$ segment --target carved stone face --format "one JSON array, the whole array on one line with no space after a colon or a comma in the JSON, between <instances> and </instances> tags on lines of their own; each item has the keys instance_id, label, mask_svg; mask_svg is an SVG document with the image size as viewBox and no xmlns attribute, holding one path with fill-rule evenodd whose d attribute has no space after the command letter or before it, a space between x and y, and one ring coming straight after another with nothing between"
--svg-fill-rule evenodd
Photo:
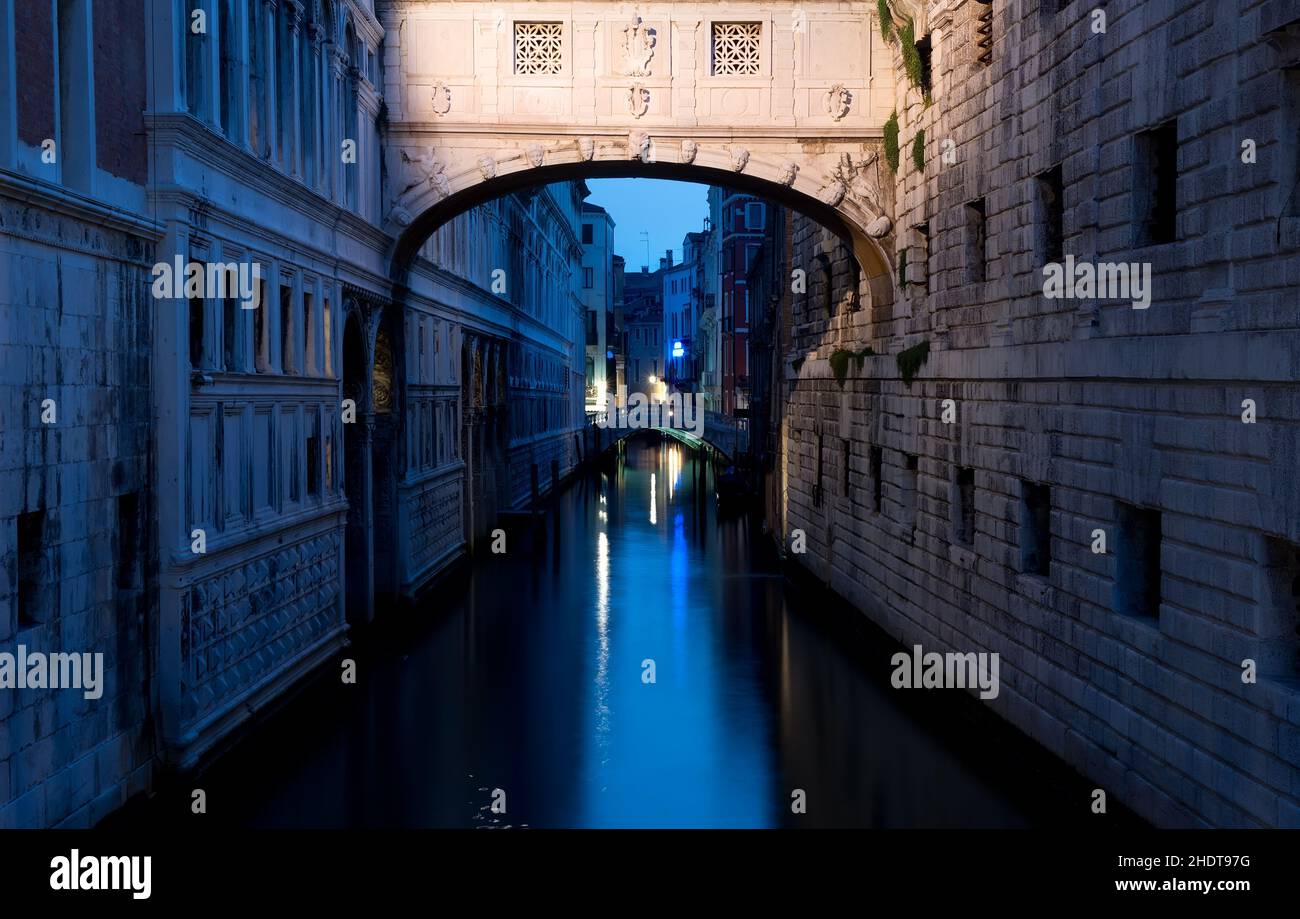
<instances>
[{"instance_id":1,"label":"carved stone face","mask_svg":"<svg viewBox=\"0 0 1300 919\"><path fill-rule=\"evenodd\" d=\"M594 140L589 137L583 137L578 139L577 143L579 152L583 160L589 161L593 159L595 150Z\"/></svg>"},{"instance_id":2,"label":"carved stone face","mask_svg":"<svg viewBox=\"0 0 1300 919\"><path fill-rule=\"evenodd\" d=\"M478 157L478 166L481 174L485 180L493 179L496 173L496 161L492 156L485 154Z\"/></svg>"},{"instance_id":3,"label":"carved stone face","mask_svg":"<svg viewBox=\"0 0 1300 919\"><path fill-rule=\"evenodd\" d=\"M543 147L539 144L534 143L527 146L525 151L527 159L533 167L540 167L544 160L545 152Z\"/></svg>"},{"instance_id":4,"label":"carved stone face","mask_svg":"<svg viewBox=\"0 0 1300 919\"><path fill-rule=\"evenodd\" d=\"M788 186L792 185L797 175L799 169L798 165L790 161L786 161L783 165L777 180L783 185Z\"/></svg>"},{"instance_id":5,"label":"carved stone face","mask_svg":"<svg viewBox=\"0 0 1300 919\"><path fill-rule=\"evenodd\" d=\"M749 151L745 148L739 147L731 150L731 159L733 170L739 172L744 170L749 160Z\"/></svg>"},{"instance_id":6,"label":"carved stone face","mask_svg":"<svg viewBox=\"0 0 1300 919\"><path fill-rule=\"evenodd\" d=\"M682 142L681 149L682 162L687 163L693 163L698 152L698 143L693 140L687 139Z\"/></svg>"},{"instance_id":7,"label":"carved stone face","mask_svg":"<svg viewBox=\"0 0 1300 919\"><path fill-rule=\"evenodd\" d=\"M880 238L888 234L892 228L892 223L889 217L883 215L873 220L866 228L867 235L873 238Z\"/></svg>"},{"instance_id":8,"label":"carved stone face","mask_svg":"<svg viewBox=\"0 0 1300 919\"><path fill-rule=\"evenodd\" d=\"M636 159L646 160L649 154L650 146L650 138L648 134L638 131L634 131L629 134L628 145L628 150L629 158Z\"/></svg>"}]
</instances>

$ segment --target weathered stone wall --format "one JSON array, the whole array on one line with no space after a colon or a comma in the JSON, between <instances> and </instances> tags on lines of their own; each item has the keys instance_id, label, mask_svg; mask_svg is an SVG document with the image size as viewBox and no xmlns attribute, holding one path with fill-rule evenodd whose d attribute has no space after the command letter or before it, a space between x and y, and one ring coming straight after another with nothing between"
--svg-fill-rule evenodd
<instances>
[{"instance_id":1,"label":"weathered stone wall","mask_svg":"<svg viewBox=\"0 0 1300 919\"><path fill-rule=\"evenodd\" d=\"M147 300L148 268L153 263L154 242L146 229L103 225L87 229L94 216L36 194L23 201L0 192L0 650L17 656L19 645L34 653L104 653L101 696L88 700L81 689L0 689L0 827L89 826L149 783L153 765L150 696L154 667L148 636L156 629L156 553L151 526L154 498L151 447L151 392L152 302Z\"/></svg>"},{"instance_id":2,"label":"weathered stone wall","mask_svg":"<svg viewBox=\"0 0 1300 919\"><path fill-rule=\"evenodd\" d=\"M933 42L933 102L899 82L900 148L893 256L908 263L890 304L865 301L860 312L833 312L852 280L833 256L830 308L814 283L792 303L797 369L789 367L781 489L786 531L805 530L808 554L794 556L903 643L938 650L999 652L1002 692L987 704L1141 815L1161 825L1300 826L1300 700L1294 580L1300 532L1297 479L1300 254L1296 249L1295 77L1297 10L1278 3L1126 2L1104 4L1105 32L1094 32L1092 6L994 1L992 59L981 64L975 32L984 5L960 0L929 6L916 31ZM1127 298L1046 299L1042 267L1065 254L1081 261L1150 264L1154 286L1149 309L1134 309ZM1148 129L1175 123L1177 166L1173 237L1153 244L1141 236L1143 203L1165 191L1144 167ZM1039 179L1059 164L1064 195L1062 252L1051 258L1051 215ZM815 278L823 231L795 217L792 264ZM927 344L929 357L910 386L901 381L897 354ZM843 387L833 379L829 357L868 345L881 355L850 362ZM1144 558L1155 558L1158 598L1136 588ZM1034 542L1038 496L1044 499L1047 544ZM912 163L913 138L924 129L924 169ZM965 470L973 474L973 503L961 510ZM1242 681L1247 658L1258 663L1258 681ZM1258 411L1256 423L1242 423L1248 398ZM941 420L944 399L953 399L953 423ZM1243 141L1250 139L1257 159L1243 163ZM1105 553L1092 551L1098 529L1106 535Z\"/></svg>"}]
</instances>

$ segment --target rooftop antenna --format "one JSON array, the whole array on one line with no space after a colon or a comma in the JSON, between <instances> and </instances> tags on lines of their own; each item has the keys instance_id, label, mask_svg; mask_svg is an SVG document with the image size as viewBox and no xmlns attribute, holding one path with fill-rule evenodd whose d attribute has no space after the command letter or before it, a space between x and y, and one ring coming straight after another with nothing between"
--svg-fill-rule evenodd
<instances>
[{"instance_id":1,"label":"rooftop antenna","mask_svg":"<svg viewBox=\"0 0 1300 919\"><path fill-rule=\"evenodd\" d=\"M649 235L648 231L642 230L639 235L644 239L646 250L646 260L643 266L643 273L648 273L650 260L650 248Z\"/></svg>"}]
</instances>

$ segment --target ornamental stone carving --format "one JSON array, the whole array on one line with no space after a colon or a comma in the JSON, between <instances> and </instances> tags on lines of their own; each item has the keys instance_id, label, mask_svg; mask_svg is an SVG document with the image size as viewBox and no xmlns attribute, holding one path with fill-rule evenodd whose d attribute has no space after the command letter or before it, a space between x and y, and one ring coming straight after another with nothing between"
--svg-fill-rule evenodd
<instances>
[{"instance_id":1,"label":"ornamental stone carving","mask_svg":"<svg viewBox=\"0 0 1300 919\"><path fill-rule=\"evenodd\" d=\"M639 159L643 162L649 161L651 138L646 132L634 131L629 134L628 143L628 154L630 159Z\"/></svg>"},{"instance_id":2,"label":"ornamental stone carving","mask_svg":"<svg viewBox=\"0 0 1300 919\"><path fill-rule=\"evenodd\" d=\"M791 186L795 180L799 171L799 167L796 163L787 160L783 164L780 172L778 176L778 182L782 185L787 186Z\"/></svg>"},{"instance_id":3,"label":"ornamental stone carving","mask_svg":"<svg viewBox=\"0 0 1300 919\"><path fill-rule=\"evenodd\" d=\"M833 181L843 186L844 190L836 204L846 195L850 195L877 212L882 211L876 184L872 182L869 176L870 172L878 166L878 154L873 150L866 158L855 163L851 154L847 152L842 152L837 163L830 172Z\"/></svg>"},{"instance_id":4,"label":"ornamental stone carving","mask_svg":"<svg viewBox=\"0 0 1300 919\"><path fill-rule=\"evenodd\" d=\"M413 157L405 150L401 150L402 188L396 197L396 202L403 204L420 194L426 187L436 190L439 200L449 195L450 183L444 172L445 166L437 157L432 148L428 148L427 152Z\"/></svg>"},{"instance_id":5,"label":"ornamental stone carving","mask_svg":"<svg viewBox=\"0 0 1300 919\"><path fill-rule=\"evenodd\" d=\"M432 92L432 108L435 113L439 115L445 115L451 110L451 94L450 89L443 80L438 80L435 85Z\"/></svg>"},{"instance_id":6,"label":"ornamental stone carving","mask_svg":"<svg viewBox=\"0 0 1300 919\"><path fill-rule=\"evenodd\" d=\"M887 235L892 229L892 222L889 217L882 215L869 223L866 228L867 235L873 238L881 238Z\"/></svg>"},{"instance_id":7,"label":"ornamental stone carving","mask_svg":"<svg viewBox=\"0 0 1300 919\"><path fill-rule=\"evenodd\" d=\"M544 163L545 151L542 145L538 143L531 143L525 149L525 154L528 161L534 168L539 167Z\"/></svg>"},{"instance_id":8,"label":"ornamental stone carving","mask_svg":"<svg viewBox=\"0 0 1300 919\"><path fill-rule=\"evenodd\" d=\"M595 143L593 138L589 137L582 137L577 140L577 145L580 156L585 161L591 161L595 153Z\"/></svg>"},{"instance_id":9,"label":"ornamental stone carving","mask_svg":"<svg viewBox=\"0 0 1300 919\"><path fill-rule=\"evenodd\" d=\"M650 76L650 62L653 56L657 38L654 30L646 26L639 16L634 15L632 19L622 30L624 36L622 46L624 57L624 74L630 76Z\"/></svg>"},{"instance_id":10,"label":"ornamental stone carving","mask_svg":"<svg viewBox=\"0 0 1300 919\"><path fill-rule=\"evenodd\" d=\"M825 111L833 120L838 121L845 117L851 109L852 93L842 84L837 83L827 90L823 100L823 106Z\"/></svg>"},{"instance_id":11,"label":"ornamental stone carving","mask_svg":"<svg viewBox=\"0 0 1300 919\"><path fill-rule=\"evenodd\" d=\"M748 164L750 153L745 147L737 147L730 150L730 155L732 167L734 171L739 172L743 171Z\"/></svg>"},{"instance_id":12,"label":"ornamental stone carving","mask_svg":"<svg viewBox=\"0 0 1300 919\"><path fill-rule=\"evenodd\" d=\"M847 189L843 182L833 179L830 183L820 189L817 194L818 199L823 203L831 207L837 207L844 199L847 193Z\"/></svg>"},{"instance_id":13,"label":"ornamental stone carving","mask_svg":"<svg viewBox=\"0 0 1300 919\"><path fill-rule=\"evenodd\" d=\"M635 83L628 90L626 100L628 112L634 117L639 118L646 114L649 108L650 94L649 90L641 83Z\"/></svg>"},{"instance_id":14,"label":"ornamental stone carving","mask_svg":"<svg viewBox=\"0 0 1300 919\"><path fill-rule=\"evenodd\" d=\"M494 157L488 154L479 155L477 162L480 173L484 180L489 180L495 177L497 165Z\"/></svg>"},{"instance_id":15,"label":"ornamental stone carving","mask_svg":"<svg viewBox=\"0 0 1300 919\"><path fill-rule=\"evenodd\" d=\"M681 162L688 164L693 163L698 153L699 147L697 142L690 139L682 140L681 149Z\"/></svg>"}]
</instances>

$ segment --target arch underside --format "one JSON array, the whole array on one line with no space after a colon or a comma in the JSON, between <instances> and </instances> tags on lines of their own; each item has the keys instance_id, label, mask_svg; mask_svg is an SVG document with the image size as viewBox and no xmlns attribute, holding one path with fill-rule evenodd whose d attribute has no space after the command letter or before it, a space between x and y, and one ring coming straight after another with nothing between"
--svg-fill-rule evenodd
<instances>
[{"instance_id":1,"label":"arch underside","mask_svg":"<svg viewBox=\"0 0 1300 919\"><path fill-rule=\"evenodd\" d=\"M408 172L406 180L411 185L395 202L389 217L397 237L392 260L392 275L398 285L404 284L407 270L429 235L455 216L501 196L552 183L591 178L640 178L677 180L725 187L771 200L811 218L842 239L855 255L863 276L877 286L891 283L892 271L887 256L893 229L885 215L888 183L876 144L819 145L816 153L783 156L751 155L735 145L707 150L701 145L688 162L683 151L673 150L671 157L657 156L654 147L641 147L641 156L629 155L638 148L636 138L593 141L586 156L577 140L530 144L532 149L508 154L480 152L476 147L458 149L445 138L422 136L423 142L438 141ZM409 139L398 146L415 150L419 141ZM450 170L443 161L474 164Z\"/></svg>"}]
</instances>

